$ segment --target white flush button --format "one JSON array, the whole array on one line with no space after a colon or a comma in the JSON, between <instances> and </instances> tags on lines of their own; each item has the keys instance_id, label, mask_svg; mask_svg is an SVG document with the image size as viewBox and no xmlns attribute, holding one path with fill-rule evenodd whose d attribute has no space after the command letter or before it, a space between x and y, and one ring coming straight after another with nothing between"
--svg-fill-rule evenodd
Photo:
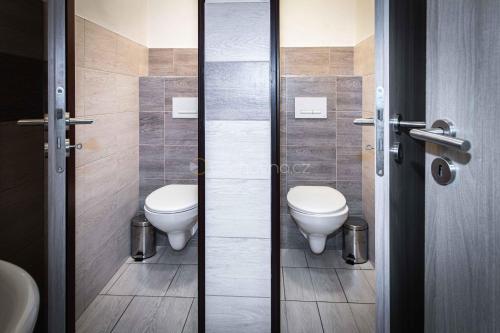
<instances>
[{"instance_id":1,"label":"white flush button","mask_svg":"<svg viewBox=\"0 0 500 333\"><path fill-rule=\"evenodd\" d=\"M306 118L327 119L327 97L295 97L295 118Z\"/></svg>"},{"instance_id":2,"label":"white flush button","mask_svg":"<svg viewBox=\"0 0 500 333\"><path fill-rule=\"evenodd\" d=\"M172 118L198 118L198 97L172 97Z\"/></svg>"}]
</instances>

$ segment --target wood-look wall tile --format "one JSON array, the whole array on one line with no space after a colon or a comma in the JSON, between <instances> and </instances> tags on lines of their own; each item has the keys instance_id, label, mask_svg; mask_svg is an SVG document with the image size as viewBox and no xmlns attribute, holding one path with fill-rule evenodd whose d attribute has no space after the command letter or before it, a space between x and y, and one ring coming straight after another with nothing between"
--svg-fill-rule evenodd
<instances>
[{"instance_id":1,"label":"wood-look wall tile","mask_svg":"<svg viewBox=\"0 0 500 333\"><path fill-rule=\"evenodd\" d=\"M130 235L129 227L120 229L98 248L97 246L98 251L91 247L86 248L92 252L83 253L75 257L75 265L76 269L75 276L75 308L76 318L80 317L85 309L99 293L102 288L107 282L121 266L129 254L130 249L129 245Z\"/></svg>"},{"instance_id":2,"label":"wood-look wall tile","mask_svg":"<svg viewBox=\"0 0 500 333\"><path fill-rule=\"evenodd\" d=\"M287 162L300 161L304 162L311 161L316 161L331 162L335 163L336 155L336 146L321 145L323 146L311 145L306 146L286 146L287 152Z\"/></svg>"},{"instance_id":3,"label":"wood-look wall tile","mask_svg":"<svg viewBox=\"0 0 500 333\"><path fill-rule=\"evenodd\" d=\"M266 120L270 119L270 105L269 100L270 96L269 81L269 62L252 62L212 63L214 62L205 64L205 96L206 110L205 116L207 120Z\"/></svg>"},{"instance_id":4,"label":"wood-look wall tile","mask_svg":"<svg viewBox=\"0 0 500 333\"><path fill-rule=\"evenodd\" d=\"M84 149L79 150L75 150L75 157L76 167L80 167L91 162L96 161L115 152L116 144L116 133L111 125L114 121L116 116L110 114L92 116L94 123L91 125L78 127L75 132L76 142L81 143Z\"/></svg>"},{"instance_id":5,"label":"wood-look wall tile","mask_svg":"<svg viewBox=\"0 0 500 333\"><path fill-rule=\"evenodd\" d=\"M285 49L285 75L319 76L329 74L330 56L330 49L325 47L309 47L299 48L291 47Z\"/></svg>"},{"instance_id":6,"label":"wood-look wall tile","mask_svg":"<svg viewBox=\"0 0 500 333\"><path fill-rule=\"evenodd\" d=\"M174 57L174 53L173 49L157 48L149 48L149 60L148 64L149 68L149 76L168 76L174 74L173 61Z\"/></svg>"},{"instance_id":7,"label":"wood-look wall tile","mask_svg":"<svg viewBox=\"0 0 500 333\"><path fill-rule=\"evenodd\" d=\"M218 4L207 4L205 10L207 18L205 22L205 58L207 62L234 61L269 61L270 57L270 36L269 32L270 26L270 8L268 3L233 3L230 2Z\"/></svg>"},{"instance_id":8,"label":"wood-look wall tile","mask_svg":"<svg viewBox=\"0 0 500 333\"><path fill-rule=\"evenodd\" d=\"M286 78L286 112L295 113L295 97L327 97L327 111L335 111L337 108L337 78L333 76L323 77L314 77L290 77Z\"/></svg>"},{"instance_id":9,"label":"wood-look wall tile","mask_svg":"<svg viewBox=\"0 0 500 333\"><path fill-rule=\"evenodd\" d=\"M300 232L296 224L292 219L291 214L281 214L280 222L281 226L280 231L280 240L281 248L290 249L304 249L308 246L307 241L304 237Z\"/></svg>"},{"instance_id":10,"label":"wood-look wall tile","mask_svg":"<svg viewBox=\"0 0 500 333\"><path fill-rule=\"evenodd\" d=\"M141 77L139 81L139 95L140 111L164 111L165 98L164 95L165 89L164 82L164 78L152 77Z\"/></svg>"},{"instance_id":11,"label":"wood-look wall tile","mask_svg":"<svg viewBox=\"0 0 500 333\"><path fill-rule=\"evenodd\" d=\"M206 178L214 178L257 179L269 179L270 175L270 123L267 121L207 121L205 138L206 142L206 152L205 156L206 164Z\"/></svg>"},{"instance_id":12,"label":"wood-look wall tile","mask_svg":"<svg viewBox=\"0 0 500 333\"><path fill-rule=\"evenodd\" d=\"M149 72L149 50L147 47L143 46L139 48L139 71L138 75L141 76L148 76Z\"/></svg>"},{"instance_id":13,"label":"wood-look wall tile","mask_svg":"<svg viewBox=\"0 0 500 333\"><path fill-rule=\"evenodd\" d=\"M205 260L206 270L206 281L205 283L206 295L216 296L237 296L260 297L270 297L270 280L271 276L270 267L270 239L232 238L228 238L210 237L205 240L206 248L206 256Z\"/></svg>"},{"instance_id":14,"label":"wood-look wall tile","mask_svg":"<svg viewBox=\"0 0 500 333\"><path fill-rule=\"evenodd\" d=\"M139 116L140 120L140 144L155 145L163 145L164 141L164 124L165 112L140 112Z\"/></svg>"},{"instance_id":15,"label":"wood-look wall tile","mask_svg":"<svg viewBox=\"0 0 500 333\"><path fill-rule=\"evenodd\" d=\"M231 179L206 179L206 224L208 229L211 223L217 223L221 219L231 219L237 216L241 218L247 219L247 221L269 219L270 213L270 199L268 195L270 192L270 184L268 180L253 180ZM251 201L253 205L247 205Z\"/></svg>"},{"instance_id":16,"label":"wood-look wall tile","mask_svg":"<svg viewBox=\"0 0 500 333\"><path fill-rule=\"evenodd\" d=\"M133 75L139 75L139 44L129 39L119 35L117 37L117 45L115 65L115 72L124 74Z\"/></svg>"},{"instance_id":17,"label":"wood-look wall tile","mask_svg":"<svg viewBox=\"0 0 500 333\"><path fill-rule=\"evenodd\" d=\"M116 155L117 165L118 166L116 174L117 180L117 185L115 189L117 192L134 182L138 183L139 179L139 147L135 146L122 151ZM136 192L135 190L133 191L138 193L138 187ZM137 202L137 200L134 201Z\"/></svg>"},{"instance_id":18,"label":"wood-look wall tile","mask_svg":"<svg viewBox=\"0 0 500 333\"><path fill-rule=\"evenodd\" d=\"M80 67L84 66L85 62L84 54L85 42L85 20L80 17L75 15L75 66Z\"/></svg>"},{"instance_id":19,"label":"wood-look wall tile","mask_svg":"<svg viewBox=\"0 0 500 333\"><path fill-rule=\"evenodd\" d=\"M256 333L269 332L271 325L271 320L270 316L271 310L271 303L270 298L223 297L216 296L206 296L206 333L228 333L241 332L243 327L245 333Z\"/></svg>"},{"instance_id":20,"label":"wood-look wall tile","mask_svg":"<svg viewBox=\"0 0 500 333\"><path fill-rule=\"evenodd\" d=\"M360 216L362 213L362 203L361 205L362 198L362 188L361 181L337 181L337 189L346 197L348 208L349 206L349 212L351 216Z\"/></svg>"},{"instance_id":21,"label":"wood-look wall tile","mask_svg":"<svg viewBox=\"0 0 500 333\"><path fill-rule=\"evenodd\" d=\"M165 179L175 180L186 179L193 179L197 177L196 170L192 170L193 162L196 166L198 150L196 146L165 146Z\"/></svg>"},{"instance_id":22,"label":"wood-look wall tile","mask_svg":"<svg viewBox=\"0 0 500 333\"><path fill-rule=\"evenodd\" d=\"M174 75L181 76L198 76L198 50L195 48L187 48L183 49L179 48L175 48L173 58L174 71Z\"/></svg>"},{"instance_id":23,"label":"wood-look wall tile","mask_svg":"<svg viewBox=\"0 0 500 333\"><path fill-rule=\"evenodd\" d=\"M134 147L139 145L139 112L125 112L123 113L115 114L115 120L114 124L117 135L116 144L117 142L117 152L130 147Z\"/></svg>"},{"instance_id":24,"label":"wood-look wall tile","mask_svg":"<svg viewBox=\"0 0 500 333\"><path fill-rule=\"evenodd\" d=\"M362 77L337 77L337 110L344 111L362 111Z\"/></svg>"},{"instance_id":25,"label":"wood-look wall tile","mask_svg":"<svg viewBox=\"0 0 500 333\"><path fill-rule=\"evenodd\" d=\"M357 75L370 75L375 73L375 39L373 35L358 43L354 49L354 73Z\"/></svg>"},{"instance_id":26,"label":"wood-look wall tile","mask_svg":"<svg viewBox=\"0 0 500 333\"><path fill-rule=\"evenodd\" d=\"M198 97L198 81L197 77L171 77L169 78L165 78L165 111L172 111L172 97Z\"/></svg>"},{"instance_id":27,"label":"wood-look wall tile","mask_svg":"<svg viewBox=\"0 0 500 333\"><path fill-rule=\"evenodd\" d=\"M287 113L287 145L308 146L316 146L323 145L336 146L336 134L337 130L335 113L329 113L327 119L296 119L293 113Z\"/></svg>"},{"instance_id":28,"label":"wood-look wall tile","mask_svg":"<svg viewBox=\"0 0 500 333\"><path fill-rule=\"evenodd\" d=\"M84 100L85 116L90 116L102 114L108 114L117 112L118 108L118 101L116 97L116 74L92 69L85 69L84 74Z\"/></svg>"},{"instance_id":29,"label":"wood-look wall tile","mask_svg":"<svg viewBox=\"0 0 500 333\"><path fill-rule=\"evenodd\" d=\"M85 59L85 67L91 69L95 69L112 72L115 70L115 64L117 49L117 41L118 35L92 22L85 20L85 49L84 53Z\"/></svg>"},{"instance_id":30,"label":"wood-look wall tile","mask_svg":"<svg viewBox=\"0 0 500 333\"><path fill-rule=\"evenodd\" d=\"M197 146L198 142L198 123L197 119L172 118L172 113L167 111L164 115L165 119L165 137L164 144L168 146L170 145L193 146Z\"/></svg>"},{"instance_id":31,"label":"wood-look wall tile","mask_svg":"<svg viewBox=\"0 0 500 333\"><path fill-rule=\"evenodd\" d=\"M76 67L75 70L75 113L76 117L81 117L81 118L85 117L85 89L84 91L85 83L85 71L83 67Z\"/></svg>"},{"instance_id":32,"label":"wood-look wall tile","mask_svg":"<svg viewBox=\"0 0 500 333\"><path fill-rule=\"evenodd\" d=\"M354 119L361 116L361 113L353 113L349 118L345 117L348 116L346 112L337 116L337 143L338 151L340 151L344 148L360 148L362 143L362 130L360 127L353 124Z\"/></svg>"},{"instance_id":33,"label":"wood-look wall tile","mask_svg":"<svg viewBox=\"0 0 500 333\"><path fill-rule=\"evenodd\" d=\"M143 178L164 179L164 172L165 154L163 146L145 145L140 145L140 177Z\"/></svg>"},{"instance_id":34,"label":"wood-look wall tile","mask_svg":"<svg viewBox=\"0 0 500 333\"><path fill-rule=\"evenodd\" d=\"M136 76L117 74L115 76L115 89L116 93L115 98L117 102L117 112L138 112L139 108L139 78Z\"/></svg>"},{"instance_id":35,"label":"wood-look wall tile","mask_svg":"<svg viewBox=\"0 0 500 333\"><path fill-rule=\"evenodd\" d=\"M361 154L360 150L358 154L344 155L337 155L337 180L340 181L348 180L357 181L361 181L362 165Z\"/></svg>"},{"instance_id":36,"label":"wood-look wall tile","mask_svg":"<svg viewBox=\"0 0 500 333\"><path fill-rule=\"evenodd\" d=\"M364 113L367 113L373 116L375 112L375 91L376 89L375 74L367 76L363 76L363 87L362 92L363 90L363 96L362 109Z\"/></svg>"},{"instance_id":37,"label":"wood-look wall tile","mask_svg":"<svg viewBox=\"0 0 500 333\"><path fill-rule=\"evenodd\" d=\"M189 298L163 297L135 297L130 304L113 331L119 333L165 332L182 332L185 323L193 300Z\"/></svg>"},{"instance_id":38,"label":"wood-look wall tile","mask_svg":"<svg viewBox=\"0 0 500 333\"><path fill-rule=\"evenodd\" d=\"M353 75L354 66L353 62L354 54L354 49L351 47L334 47L330 49L330 75Z\"/></svg>"}]
</instances>

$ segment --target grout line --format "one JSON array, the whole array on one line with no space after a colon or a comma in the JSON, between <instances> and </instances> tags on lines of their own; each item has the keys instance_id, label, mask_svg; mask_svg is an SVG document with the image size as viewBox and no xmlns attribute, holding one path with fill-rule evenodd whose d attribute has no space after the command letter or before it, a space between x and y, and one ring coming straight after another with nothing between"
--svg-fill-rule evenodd
<instances>
[{"instance_id":1,"label":"grout line","mask_svg":"<svg viewBox=\"0 0 500 333\"><path fill-rule=\"evenodd\" d=\"M323 301L314 301L296 300L282 300L282 302L291 302L310 303L315 303L334 304L350 304L369 305L374 305L377 303L369 303L351 302L341 302Z\"/></svg>"},{"instance_id":2,"label":"grout line","mask_svg":"<svg viewBox=\"0 0 500 333\"><path fill-rule=\"evenodd\" d=\"M321 313L319 309L319 306L317 300L315 303L318 313L318 317L319 315L320 322L322 329L323 332L325 332L325 330L322 322Z\"/></svg>"},{"instance_id":3,"label":"grout line","mask_svg":"<svg viewBox=\"0 0 500 333\"><path fill-rule=\"evenodd\" d=\"M113 326L110 332L113 332L116 327L129 307L133 300L134 300L135 296L132 296L132 298L129 302L120 316Z\"/></svg>"},{"instance_id":4,"label":"grout line","mask_svg":"<svg viewBox=\"0 0 500 333\"><path fill-rule=\"evenodd\" d=\"M129 268L129 264L125 261L123 265L127 265L127 266L123 271L116 279L106 291L104 294L105 295L113 295L109 293L113 287L121 278ZM110 279L113 279L114 275L113 277Z\"/></svg>"},{"instance_id":5,"label":"grout line","mask_svg":"<svg viewBox=\"0 0 500 333\"><path fill-rule=\"evenodd\" d=\"M190 313L192 308L193 308L194 300L194 298L187 313L187 315L182 328L181 332L184 332L185 327L189 318Z\"/></svg>"},{"instance_id":6,"label":"grout line","mask_svg":"<svg viewBox=\"0 0 500 333\"><path fill-rule=\"evenodd\" d=\"M349 303L349 299L348 298L343 285L341 280L338 274L337 269L335 269L335 273L340 284L345 298L347 303Z\"/></svg>"},{"instance_id":7,"label":"grout line","mask_svg":"<svg viewBox=\"0 0 500 333\"><path fill-rule=\"evenodd\" d=\"M178 274L180 270L180 265L177 265L177 267L176 271L174 275L170 281L168 287L167 287L163 296L166 296L168 291L172 285L173 283L173 282Z\"/></svg>"}]
</instances>

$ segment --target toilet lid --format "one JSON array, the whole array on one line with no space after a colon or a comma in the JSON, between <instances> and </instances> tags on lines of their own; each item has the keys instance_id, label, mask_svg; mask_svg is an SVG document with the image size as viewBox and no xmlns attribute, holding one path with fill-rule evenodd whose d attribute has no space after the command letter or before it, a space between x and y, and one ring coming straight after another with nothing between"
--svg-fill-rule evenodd
<instances>
[{"instance_id":1,"label":"toilet lid","mask_svg":"<svg viewBox=\"0 0 500 333\"><path fill-rule=\"evenodd\" d=\"M150 211L160 213L176 213L190 210L198 206L198 196L197 185L183 185L175 184L173 185L167 185L154 191L148 195L145 201L145 207Z\"/></svg>"},{"instance_id":2,"label":"toilet lid","mask_svg":"<svg viewBox=\"0 0 500 333\"><path fill-rule=\"evenodd\" d=\"M325 186L298 186L289 190L287 197L288 203L290 207L302 212L312 214L329 214L337 212L343 209L346 205L346 200L343 194L333 188Z\"/></svg>"}]
</instances>

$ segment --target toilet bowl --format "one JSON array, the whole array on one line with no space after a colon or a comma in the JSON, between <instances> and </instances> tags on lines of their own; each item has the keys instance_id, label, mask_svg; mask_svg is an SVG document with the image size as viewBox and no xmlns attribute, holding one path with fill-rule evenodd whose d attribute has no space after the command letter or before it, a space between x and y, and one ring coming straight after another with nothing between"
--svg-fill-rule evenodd
<instances>
[{"instance_id":1,"label":"toilet bowl","mask_svg":"<svg viewBox=\"0 0 500 333\"><path fill-rule=\"evenodd\" d=\"M340 228L348 218L348 207L344 195L335 189L324 186L298 186L290 189L287 195L288 204L292 218L297 224L302 235L307 239L312 252L316 254L322 253L325 248L327 236Z\"/></svg>"},{"instance_id":2,"label":"toilet bowl","mask_svg":"<svg viewBox=\"0 0 500 333\"><path fill-rule=\"evenodd\" d=\"M177 184L173 185L167 185L154 191L146 197L144 208L145 215L148 220L153 226L167 234L170 245L175 250L182 250L190 239L197 231L197 213L198 215L197 185L182 185Z\"/></svg>"}]
</instances>

